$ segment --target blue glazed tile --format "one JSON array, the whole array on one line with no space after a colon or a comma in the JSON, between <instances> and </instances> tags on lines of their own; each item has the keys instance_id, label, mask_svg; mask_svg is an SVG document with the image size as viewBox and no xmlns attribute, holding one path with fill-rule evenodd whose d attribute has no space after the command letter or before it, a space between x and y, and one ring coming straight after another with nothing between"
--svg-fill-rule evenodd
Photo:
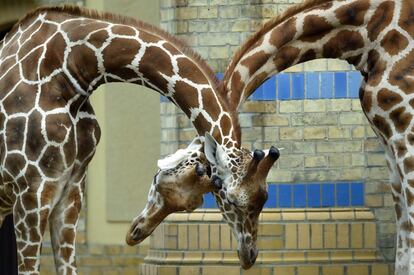
<instances>
[{"instance_id":1,"label":"blue glazed tile","mask_svg":"<svg viewBox=\"0 0 414 275\"><path fill-rule=\"evenodd\" d=\"M262 96L262 100L275 100L276 98L276 77L273 76L262 84L261 87L263 95Z\"/></svg>"},{"instance_id":2,"label":"blue glazed tile","mask_svg":"<svg viewBox=\"0 0 414 275\"><path fill-rule=\"evenodd\" d=\"M322 72L320 77L321 79L321 98L325 98L330 99L328 98L333 98L333 92L334 74L331 72Z\"/></svg>"},{"instance_id":3,"label":"blue glazed tile","mask_svg":"<svg viewBox=\"0 0 414 275\"><path fill-rule=\"evenodd\" d=\"M351 206L363 206L364 204L364 187L363 183L359 182L355 183L351 183Z\"/></svg>"},{"instance_id":4,"label":"blue glazed tile","mask_svg":"<svg viewBox=\"0 0 414 275\"><path fill-rule=\"evenodd\" d=\"M304 81L305 77L303 73L296 73L292 74L292 99L304 99L304 90L305 86L304 85Z\"/></svg>"},{"instance_id":5,"label":"blue glazed tile","mask_svg":"<svg viewBox=\"0 0 414 275\"><path fill-rule=\"evenodd\" d=\"M292 186L290 185L284 184L279 184L281 185L278 185L279 193L278 195L279 207L291 207L292 205Z\"/></svg>"},{"instance_id":6,"label":"blue glazed tile","mask_svg":"<svg viewBox=\"0 0 414 275\"><path fill-rule=\"evenodd\" d=\"M359 98L359 92L361 85L362 76L361 76L360 72L353 72L353 71L348 73L348 97L351 98Z\"/></svg>"},{"instance_id":7,"label":"blue glazed tile","mask_svg":"<svg viewBox=\"0 0 414 275\"><path fill-rule=\"evenodd\" d=\"M262 100L263 98L263 91L262 87L258 87L250 97L249 99L252 100Z\"/></svg>"},{"instance_id":8,"label":"blue glazed tile","mask_svg":"<svg viewBox=\"0 0 414 275\"><path fill-rule=\"evenodd\" d=\"M308 186L307 184L308 203L308 207L320 207L321 205L321 184L309 184Z\"/></svg>"},{"instance_id":9,"label":"blue glazed tile","mask_svg":"<svg viewBox=\"0 0 414 275\"><path fill-rule=\"evenodd\" d=\"M269 184L268 189L268 198L264 206L266 208L276 208L277 206L277 186L273 184Z\"/></svg>"},{"instance_id":10,"label":"blue glazed tile","mask_svg":"<svg viewBox=\"0 0 414 275\"><path fill-rule=\"evenodd\" d=\"M344 72L336 72L335 75L335 85L334 83L335 89L335 98L346 98L347 96L347 82L346 73Z\"/></svg>"},{"instance_id":11,"label":"blue glazed tile","mask_svg":"<svg viewBox=\"0 0 414 275\"><path fill-rule=\"evenodd\" d=\"M293 206L296 207L306 207L306 185L304 184L296 184L294 185L293 186Z\"/></svg>"},{"instance_id":12,"label":"blue glazed tile","mask_svg":"<svg viewBox=\"0 0 414 275\"><path fill-rule=\"evenodd\" d=\"M168 102L169 102L169 99L166 97L162 95L160 97L160 101L161 103Z\"/></svg>"},{"instance_id":13,"label":"blue glazed tile","mask_svg":"<svg viewBox=\"0 0 414 275\"><path fill-rule=\"evenodd\" d=\"M327 184L322 184L322 207L331 207L335 206L335 188L334 184L330 183L325 183Z\"/></svg>"},{"instance_id":14,"label":"blue glazed tile","mask_svg":"<svg viewBox=\"0 0 414 275\"><path fill-rule=\"evenodd\" d=\"M337 206L349 206L350 204L350 184L348 183L338 183L336 186L336 194Z\"/></svg>"},{"instance_id":15,"label":"blue glazed tile","mask_svg":"<svg viewBox=\"0 0 414 275\"><path fill-rule=\"evenodd\" d=\"M306 73L306 98L309 99L315 99L319 98L319 73L314 73L310 72L312 73Z\"/></svg>"},{"instance_id":16,"label":"blue glazed tile","mask_svg":"<svg viewBox=\"0 0 414 275\"><path fill-rule=\"evenodd\" d=\"M216 201L214 196L211 192L203 195L205 196L203 197L204 201L202 208L217 208L216 203Z\"/></svg>"},{"instance_id":17,"label":"blue glazed tile","mask_svg":"<svg viewBox=\"0 0 414 275\"><path fill-rule=\"evenodd\" d=\"M287 100L291 99L291 93L290 74L286 74L282 73L283 74L278 74L276 78L277 80L277 88L278 96L277 98L281 100Z\"/></svg>"},{"instance_id":18,"label":"blue glazed tile","mask_svg":"<svg viewBox=\"0 0 414 275\"><path fill-rule=\"evenodd\" d=\"M216 75L217 79L222 80L224 76L224 73L217 73Z\"/></svg>"}]
</instances>

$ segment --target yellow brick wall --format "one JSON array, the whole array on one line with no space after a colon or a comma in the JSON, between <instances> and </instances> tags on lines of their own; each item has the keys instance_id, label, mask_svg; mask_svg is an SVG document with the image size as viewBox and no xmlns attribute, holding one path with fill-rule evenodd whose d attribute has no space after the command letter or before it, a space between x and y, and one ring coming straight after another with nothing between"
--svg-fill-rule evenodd
<instances>
[{"instance_id":1,"label":"yellow brick wall","mask_svg":"<svg viewBox=\"0 0 414 275\"><path fill-rule=\"evenodd\" d=\"M371 211L366 208L353 209L349 208L339 209L301 209L265 210L261 213L257 245L260 252L253 268L247 271L241 269L236 251L237 243L231 233L229 228L221 219L221 215L217 210L197 211L191 214L179 213L170 216L153 234L145 263L141 265L140 269L143 275L152 274L224 274L283 274L296 275L301 274L334 275L338 274L359 275L393 274L393 264L386 262L378 249L375 219Z\"/></svg>"}]
</instances>

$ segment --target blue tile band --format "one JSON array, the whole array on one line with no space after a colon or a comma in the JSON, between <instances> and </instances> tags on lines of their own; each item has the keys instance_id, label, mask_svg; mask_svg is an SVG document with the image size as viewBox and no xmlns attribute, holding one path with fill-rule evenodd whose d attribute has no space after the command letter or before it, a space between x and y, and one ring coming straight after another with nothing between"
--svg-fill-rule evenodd
<instances>
[{"instance_id":1,"label":"blue tile band","mask_svg":"<svg viewBox=\"0 0 414 275\"><path fill-rule=\"evenodd\" d=\"M363 182L319 182L315 183L299 183L277 184L269 184L268 195L268 199L264 207L267 208L306 208L341 207L359 207L364 206L364 186ZM210 193L204 195L204 203L202 208L217 208L214 196Z\"/></svg>"},{"instance_id":2,"label":"blue tile band","mask_svg":"<svg viewBox=\"0 0 414 275\"><path fill-rule=\"evenodd\" d=\"M328 72L308 72L286 73L281 73L271 77L260 86L256 90L249 99L255 101L286 100L321 99L342 98L348 98L357 99L359 94L362 78L361 74L357 71L340 71ZM220 81L223 77L223 73L218 73L217 77ZM161 96L161 102L168 102L167 98Z\"/></svg>"}]
</instances>

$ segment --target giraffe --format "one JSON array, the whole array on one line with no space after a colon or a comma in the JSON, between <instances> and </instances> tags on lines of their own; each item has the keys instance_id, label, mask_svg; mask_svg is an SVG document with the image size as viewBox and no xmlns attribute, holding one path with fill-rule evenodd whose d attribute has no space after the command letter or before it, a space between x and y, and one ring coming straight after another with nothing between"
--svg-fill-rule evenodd
<instances>
[{"instance_id":1,"label":"giraffe","mask_svg":"<svg viewBox=\"0 0 414 275\"><path fill-rule=\"evenodd\" d=\"M210 131L217 138L226 137L229 141L236 140L237 129L233 129L233 120L238 120L222 104L214 91L216 80L212 71L198 56L181 42L159 29L136 20L74 7L52 7L37 9L18 22L2 42L0 48L0 145L1 174L0 189L0 222L8 214L13 213L18 250L19 274L39 274L41 244L47 220L49 221L56 268L59 274L76 274L75 251L76 226L81 208L87 166L94 153L100 137L100 129L88 98L99 85L110 82L124 82L147 86L167 97L191 117L200 134ZM210 182L200 166L196 170L190 175L193 182ZM221 123L228 123L228 128L220 127Z\"/></svg>"},{"instance_id":2,"label":"giraffe","mask_svg":"<svg viewBox=\"0 0 414 275\"><path fill-rule=\"evenodd\" d=\"M414 99L412 95L414 91L414 71L412 65L414 61L414 2L410 0L311 0L295 6L266 23L242 45L233 57L225 73L220 91L227 99L231 108L237 109L240 105L254 90L257 86L272 75L296 64L319 58L338 58L347 61L363 74L363 79L360 91L360 99L363 110L384 148L387 162L390 172L390 183L395 206L397 231L397 237L395 269L397 274L414 274L414 175L414 119Z\"/></svg>"},{"instance_id":3,"label":"giraffe","mask_svg":"<svg viewBox=\"0 0 414 275\"><path fill-rule=\"evenodd\" d=\"M39 274L41 244L47 221L49 221L56 268L58 274L76 274L75 248L76 228L83 197L86 171L100 138L100 130L88 97L99 85L110 82L127 82L145 86L167 97L184 111L192 121L200 135L208 134L229 146L235 146L239 130L237 119L233 112L229 112L225 102L216 91L217 81L211 69L192 51L181 42L160 29L133 19L76 7L43 7L30 13L16 24L0 44L0 162L0 223L6 215L13 213L18 251L19 274ZM187 198L202 198L200 193L212 188L207 172L206 161L197 152L201 149L200 142L195 142L184 153L193 152L196 162L186 163L187 167L173 168L181 174L158 173L155 178L157 193L180 210L175 186L166 184L178 180L183 182L179 191L185 190ZM184 206L190 210L199 203L197 199ZM165 159L159 165L166 165Z\"/></svg>"}]
</instances>

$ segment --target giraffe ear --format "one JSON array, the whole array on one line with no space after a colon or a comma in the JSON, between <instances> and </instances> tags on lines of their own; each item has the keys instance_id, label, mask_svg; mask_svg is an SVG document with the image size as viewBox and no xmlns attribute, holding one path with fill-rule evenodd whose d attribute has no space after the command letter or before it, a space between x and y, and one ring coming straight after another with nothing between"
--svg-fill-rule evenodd
<instances>
[{"instance_id":1,"label":"giraffe ear","mask_svg":"<svg viewBox=\"0 0 414 275\"><path fill-rule=\"evenodd\" d=\"M219 168L223 169L227 167L227 160L226 153L223 149L220 144L217 143L213 136L212 136L207 132L206 131L205 138L205 147L204 149L207 160L213 165L214 165Z\"/></svg>"},{"instance_id":2,"label":"giraffe ear","mask_svg":"<svg viewBox=\"0 0 414 275\"><path fill-rule=\"evenodd\" d=\"M184 150L178 150L177 152L162 159L159 159L157 163L159 169L164 170L169 170L174 168L178 166L177 165L187 157L187 154L185 154Z\"/></svg>"},{"instance_id":3,"label":"giraffe ear","mask_svg":"<svg viewBox=\"0 0 414 275\"><path fill-rule=\"evenodd\" d=\"M201 144L197 144L193 142L186 148L177 150L177 152L162 159L159 159L157 163L159 169L164 170L168 170L176 168L181 162L186 160L194 151L198 151L200 150L202 146Z\"/></svg>"}]
</instances>

